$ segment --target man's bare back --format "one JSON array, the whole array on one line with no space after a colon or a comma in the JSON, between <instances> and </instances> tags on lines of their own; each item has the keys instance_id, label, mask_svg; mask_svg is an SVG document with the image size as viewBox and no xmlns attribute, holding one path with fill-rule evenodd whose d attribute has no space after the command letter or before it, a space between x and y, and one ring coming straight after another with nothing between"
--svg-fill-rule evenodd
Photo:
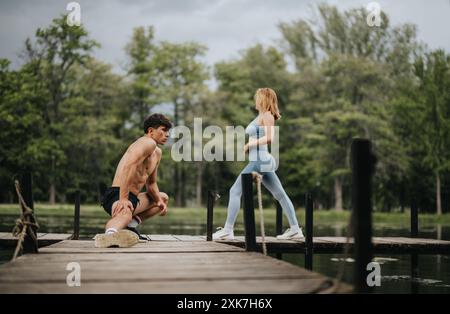
<instances>
[{"instance_id":1,"label":"man's bare back","mask_svg":"<svg viewBox=\"0 0 450 314\"><path fill-rule=\"evenodd\" d=\"M161 156L161 148L156 147L148 156L145 156L141 163L137 165L135 173L129 173L128 186L129 192L130 192L136 195L141 191L147 180L155 171L160 162ZM123 178L128 172L126 168L130 160L141 151L140 147L144 145L156 145L155 141L147 137L143 136L130 145L122 157L117 167L112 186L120 186Z\"/></svg>"}]
</instances>

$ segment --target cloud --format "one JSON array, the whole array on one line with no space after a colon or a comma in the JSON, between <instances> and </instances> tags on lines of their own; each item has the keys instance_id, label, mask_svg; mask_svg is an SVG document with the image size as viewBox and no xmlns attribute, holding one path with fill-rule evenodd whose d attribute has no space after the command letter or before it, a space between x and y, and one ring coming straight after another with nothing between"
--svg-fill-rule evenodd
<instances>
[{"instance_id":1,"label":"cloud","mask_svg":"<svg viewBox=\"0 0 450 314\"><path fill-rule=\"evenodd\" d=\"M211 65L219 61L237 57L240 50L259 42L265 44L274 44L280 36L277 26L280 22L287 22L311 15L311 7L323 1L289 0L137 0L99 0L95 1L79 0L82 12L81 19L91 36L101 43L102 47L95 52L96 57L113 64L117 71L121 71L126 59L124 48L130 38L134 27L154 25L157 39L177 42L196 41L207 46L209 49L204 60ZM0 57L10 58L17 65L21 63L17 55L23 47L24 40L33 35L37 27L42 27L50 24L52 19L65 12L66 4L71 1L44 0L36 1L29 0L7 1L2 0L0 4ZM441 47L450 52L450 40L446 33L450 26L450 3L446 0L425 1L417 0L387 1L379 1L383 10L388 13L393 24L409 22L419 24L419 38L428 43L432 48ZM343 1L329 0L328 3L336 5L342 9L365 6L371 1L351 0Z\"/></svg>"}]
</instances>

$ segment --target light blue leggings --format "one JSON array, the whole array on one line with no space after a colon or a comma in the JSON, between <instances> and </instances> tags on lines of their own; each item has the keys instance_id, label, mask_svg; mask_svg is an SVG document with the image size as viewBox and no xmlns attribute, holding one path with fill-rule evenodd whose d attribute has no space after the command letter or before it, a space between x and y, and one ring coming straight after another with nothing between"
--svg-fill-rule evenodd
<instances>
[{"instance_id":1,"label":"light blue leggings","mask_svg":"<svg viewBox=\"0 0 450 314\"><path fill-rule=\"evenodd\" d=\"M263 185L270 191L273 196L280 204L284 213L287 217L291 227L298 225L294 207L290 199L283 188L281 183L278 177L274 171L266 172L261 172L261 165L264 163L260 161L250 161L248 165L243 169L230 189L227 218L225 227L233 228L235 222L239 211L242 192L241 174L255 171L259 173L263 176L262 181Z\"/></svg>"}]
</instances>

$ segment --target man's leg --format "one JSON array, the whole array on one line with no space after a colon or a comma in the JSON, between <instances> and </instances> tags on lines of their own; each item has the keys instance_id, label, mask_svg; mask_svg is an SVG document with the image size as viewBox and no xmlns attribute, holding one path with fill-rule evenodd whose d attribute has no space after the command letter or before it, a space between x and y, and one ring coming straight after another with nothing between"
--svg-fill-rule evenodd
<instances>
[{"instance_id":1,"label":"man's leg","mask_svg":"<svg viewBox=\"0 0 450 314\"><path fill-rule=\"evenodd\" d=\"M112 207L112 218L107 222L106 226L106 230L105 234L97 234L95 238L95 247L105 248L110 247L130 247L134 245L139 242L139 237L134 233L128 230L123 230L132 219L132 214L130 209L124 208L117 210L118 202L116 201Z\"/></svg>"},{"instance_id":2,"label":"man's leg","mask_svg":"<svg viewBox=\"0 0 450 314\"><path fill-rule=\"evenodd\" d=\"M132 214L130 210L128 208L124 208L120 210L115 210L118 205L118 201L117 201L113 203L113 204L111 212L112 217L107 223L105 228L107 230L111 228L118 230L123 229L131 222L132 218Z\"/></svg>"}]
</instances>

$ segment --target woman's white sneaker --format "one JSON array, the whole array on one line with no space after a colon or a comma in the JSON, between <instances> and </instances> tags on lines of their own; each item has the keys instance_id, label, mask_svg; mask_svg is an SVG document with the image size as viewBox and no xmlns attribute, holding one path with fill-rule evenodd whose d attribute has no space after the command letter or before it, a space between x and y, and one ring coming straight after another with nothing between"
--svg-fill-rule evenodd
<instances>
[{"instance_id":1,"label":"woman's white sneaker","mask_svg":"<svg viewBox=\"0 0 450 314\"><path fill-rule=\"evenodd\" d=\"M304 237L301 228L298 228L298 230L294 230L290 228L288 228L282 235L278 235L276 238L280 240L300 239L303 239Z\"/></svg>"},{"instance_id":2,"label":"woman's white sneaker","mask_svg":"<svg viewBox=\"0 0 450 314\"><path fill-rule=\"evenodd\" d=\"M234 234L233 230L228 230L221 227L217 227L218 231L216 231L213 235L213 240L234 240Z\"/></svg>"}]
</instances>

